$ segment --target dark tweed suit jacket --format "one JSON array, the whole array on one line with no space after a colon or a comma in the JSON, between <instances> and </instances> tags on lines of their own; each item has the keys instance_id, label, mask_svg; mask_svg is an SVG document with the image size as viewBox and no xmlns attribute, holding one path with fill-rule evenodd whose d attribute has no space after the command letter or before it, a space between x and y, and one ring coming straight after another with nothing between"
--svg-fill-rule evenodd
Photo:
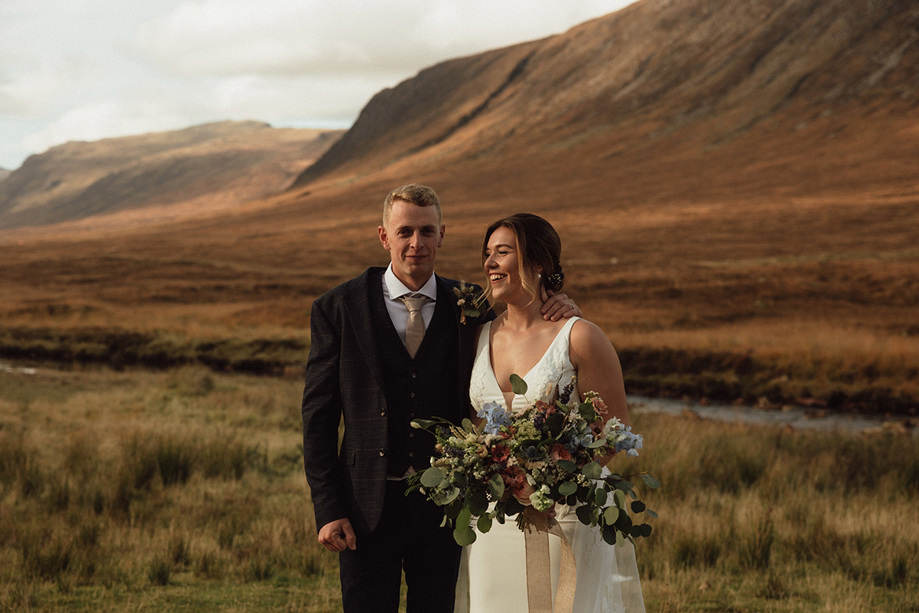
<instances>
[{"instance_id":1,"label":"dark tweed suit jacket","mask_svg":"<svg viewBox=\"0 0 919 613\"><path fill-rule=\"evenodd\" d=\"M348 517L358 536L371 532L377 525L385 496L388 458L388 428L384 381L373 330L372 292L382 293L383 268L370 268L361 275L331 290L313 303L311 314L311 347L307 366L302 404L305 470L314 506L317 530L329 522ZM442 374L458 377L463 396L456 404L459 414L441 416L459 422L468 406L468 383L471 370L477 321L469 320L463 325L453 289L459 283L436 275L438 302L445 296L455 313L455 332L459 336L460 372ZM340 451L337 446L339 421L343 415L345 432ZM490 311L482 321L493 318Z\"/></svg>"}]
</instances>

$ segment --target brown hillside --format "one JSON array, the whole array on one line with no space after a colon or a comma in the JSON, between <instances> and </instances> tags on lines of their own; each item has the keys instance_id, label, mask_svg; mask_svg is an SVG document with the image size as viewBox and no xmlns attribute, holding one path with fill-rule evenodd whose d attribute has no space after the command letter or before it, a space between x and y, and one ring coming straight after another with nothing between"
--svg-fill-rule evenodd
<instances>
[{"instance_id":1,"label":"brown hillside","mask_svg":"<svg viewBox=\"0 0 919 613\"><path fill-rule=\"evenodd\" d=\"M912 1L784 0L643 0L619 12L583 24L561 35L439 64L372 98L353 127L284 193L215 214L130 217L126 212L88 222L0 232L0 286L10 297L2 303L0 337L59 339L61 329L90 337L113 326L148 333L157 347L166 339L255 338L261 351L275 338L305 340L310 300L369 265L387 263L375 234L383 196L391 187L413 181L433 185L444 199L448 241L437 257L440 274L470 280L481 277L478 254L482 230L498 216L522 210L543 214L560 230L567 290L620 348L630 387L713 397L780 400L813 397L834 407L858 406L881 412L919 406L919 333L914 310L919 301L919 106L919 12ZM0 340L0 350L15 355L23 341ZM106 339L92 355L119 354ZM296 347L285 363L305 360L305 348Z\"/></svg>"},{"instance_id":2,"label":"brown hillside","mask_svg":"<svg viewBox=\"0 0 919 613\"><path fill-rule=\"evenodd\" d=\"M835 170L845 170L848 181L912 180L912 167L890 168L889 160L917 154L911 118L919 101L919 17L912 1L859 2L800 0L709 3L702 0L645 0L614 14L576 27L563 35L437 65L390 90L379 93L367 106L351 131L297 181L300 186L330 172L356 176L381 167L397 177L407 169L433 169L455 163L474 170L499 164L506 181L531 186L535 176L542 186L564 179L564 192L583 184L585 193L601 186L615 188L639 168L646 179L648 166L660 165L669 183L689 181L694 191L736 189L760 193L781 183L804 191L836 184ZM695 162L730 163L730 172L699 167L684 175L688 156ZM858 140L869 134L880 136L868 148Z\"/></svg>"},{"instance_id":3,"label":"brown hillside","mask_svg":"<svg viewBox=\"0 0 919 613\"><path fill-rule=\"evenodd\" d=\"M73 142L55 147L45 153L29 157L23 165L0 184L0 227L32 226L76 220L115 212L181 203L188 209L205 208L220 210L234 204L276 193L288 187L292 179L324 152L340 133L329 131L274 129L267 124L249 121L208 124L175 131L108 139L91 143Z\"/></svg>"}]
</instances>

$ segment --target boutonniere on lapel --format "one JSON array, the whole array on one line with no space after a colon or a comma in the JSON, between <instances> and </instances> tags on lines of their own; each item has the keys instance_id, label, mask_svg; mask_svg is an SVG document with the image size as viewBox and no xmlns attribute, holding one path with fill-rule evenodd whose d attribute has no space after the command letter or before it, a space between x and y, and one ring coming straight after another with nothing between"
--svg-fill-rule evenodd
<instances>
[{"instance_id":1,"label":"boutonniere on lapel","mask_svg":"<svg viewBox=\"0 0 919 613\"><path fill-rule=\"evenodd\" d=\"M459 286L452 288L458 299L457 304L460 309L460 323L465 325L467 317L474 318L478 318L482 313L482 306L485 302L485 294L484 290L478 292L472 285L466 285L464 281L460 281Z\"/></svg>"}]
</instances>

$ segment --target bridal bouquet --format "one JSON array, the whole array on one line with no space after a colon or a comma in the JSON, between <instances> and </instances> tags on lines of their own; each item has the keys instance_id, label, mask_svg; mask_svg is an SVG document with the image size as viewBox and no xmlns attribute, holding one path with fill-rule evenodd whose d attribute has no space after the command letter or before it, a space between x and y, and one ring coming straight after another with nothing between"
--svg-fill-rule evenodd
<instances>
[{"instance_id":1,"label":"bridal bouquet","mask_svg":"<svg viewBox=\"0 0 919 613\"><path fill-rule=\"evenodd\" d=\"M569 399L574 385L572 381L552 403L537 401L516 412L511 412L495 402L487 403L477 415L485 420L476 428L468 418L459 426L442 419L413 421L412 426L433 432L437 442L430 467L411 476L408 491L420 490L437 505L444 507L445 524L453 526L454 538L461 545L469 545L477 539L471 520L480 533L488 533L494 520L503 523L506 517L517 515L517 526L524 530L535 514L523 512L528 506L537 511L547 511L556 503L575 506L578 519L586 525L599 526L604 540L610 544L651 534L651 525L635 521L641 512L653 518L657 515L643 504L631 477L640 477L648 487L655 488L661 484L647 473L635 475L604 474L599 459L619 451L635 457L642 446L642 437L615 418L605 419L606 406L596 393L588 393L584 402ZM525 395L528 386L518 375L511 375L514 394Z\"/></svg>"}]
</instances>

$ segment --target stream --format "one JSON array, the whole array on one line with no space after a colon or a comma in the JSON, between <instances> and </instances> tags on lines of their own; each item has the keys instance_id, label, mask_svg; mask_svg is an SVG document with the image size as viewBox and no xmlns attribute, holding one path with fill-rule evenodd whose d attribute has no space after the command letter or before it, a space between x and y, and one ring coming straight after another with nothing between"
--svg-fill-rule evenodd
<instances>
[{"instance_id":1,"label":"stream","mask_svg":"<svg viewBox=\"0 0 919 613\"><path fill-rule=\"evenodd\" d=\"M906 416L894 416L886 417L833 412L826 410L817 410L801 407L786 406L778 409L764 409L747 405L703 404L689 400L683 400L637 396L629 396L630 411L636 414L649 413L661 413L671 415L683 415L693 418L736 423L787 426L796 429L826 431L877 432L886 431L910 435L919 439L919 430L916 419Z\"/></svg>"},{"instance_id":2,"label":"stream","mask_svg":"<svg viewBox=\"0 0 919 613\"><path fill-rule=\"evenodd\" d=\"M844 413L789 406L778 409L766 409L745 405L702 403L686 400L640 396L629 396L629 409L633 414L656 413L686 416L692 418L734 423L787 426L796 429L826 431L873 432L888 432L910 435L919 440L919 421L915 417L901 416L884 417ZM20 366L6 362L0 362L0 372L33 376L39 373L39 368Z\"/></svg>"}]
</instances>

